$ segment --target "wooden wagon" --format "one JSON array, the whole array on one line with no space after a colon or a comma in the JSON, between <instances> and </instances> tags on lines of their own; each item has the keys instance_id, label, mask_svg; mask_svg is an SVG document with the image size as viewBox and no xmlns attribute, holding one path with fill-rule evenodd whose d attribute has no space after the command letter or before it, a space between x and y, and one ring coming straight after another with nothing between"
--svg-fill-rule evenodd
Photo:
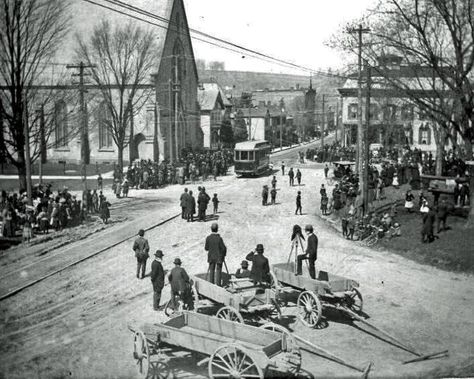
<instances>
[{"instance_id":1,"label":"wooden wagon","mask_svg":"<svg viewBox=\"0 0 474 379\"><path fill-rule=\"evenodd\" d=\"M243 323L245 318L250 321L251 318L255 318L259 321L265 321L273 314L281 315L281 312L278 301L278 293L274 287L262 285L256 285L248 278L235 278L228 274L222 272L222 287L216 285L208 281L207 274L201 273L193 276L194 309L198 312L206 308L217 309L216 317Z\"/></svg>"},{"instance_id":2,"label":"wooden wagon","mask_svg":"<svg viewBox=\"0 0 474 379\"><path fill-rule=\"evenodd\" d=\"M313 279L306 275L295 275L294 263L282 263L273 265L272 270L277 282L277 291L287 292L296 291L299 295L296 303L299 309L298 316L301 322L305 325L311 327L315 327L320 320L324 308L335 308L344 311L347 309L356 313L361 313L363 306L363 297L358 289L359 285L357 281L340 276L320 271L318 279Z\"/></svg>"},{"instance_id":3,"label":"wooden wagon","mask_svg":"<svg viewBox=\"0 0 474 379\"><path fill-rule=\"evenodd\" d=\"M170 359L170 353L178 351L185 351L205 356L196 364L200 366L207 363L208 367L208 374L210 378L261 378L278 375L286 377L297 375L301 366L301 353L291 334L277 326L277 331L270 325L259 328L194 312L185 311L164 323L153 323L145 324L140 327L128 326L134 334L134 349L133 354L140 376L144 378L153 378L168 377L170 369L166 362Z\"/></svg>"}]
</instances>

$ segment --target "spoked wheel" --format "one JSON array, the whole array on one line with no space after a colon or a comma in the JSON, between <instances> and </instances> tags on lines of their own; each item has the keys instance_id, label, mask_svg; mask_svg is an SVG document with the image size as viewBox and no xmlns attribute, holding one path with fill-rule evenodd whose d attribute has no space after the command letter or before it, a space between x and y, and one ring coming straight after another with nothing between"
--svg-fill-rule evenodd
<instances>
[{"instance_id":1,"label":"spoked wheel","mask_svg":"<svg viewBox=\"0 0 474 379\"><path fill-rule=\"evenodd\" d=\"M234 308L230 306L225 306L221 308L217 312L216 316L219 318L224 319L231 321L240 323L244 323L243 317L242 316L239 311L238 311Z\"/></svg>"},{"instance_id":2,"label":"spoked wheel","mask_svg":"<svg viewBox=\"0 0 474 379\"><path fill-rule=\"evenodd\" d=\"M298 309L298 316L300 320L305 326L310 327L315 327L320 320L322 313L322 306L320 300L313 292L305 291L299 295L297 302Z\"/></svg>"},{"instance_id":3,"label":"spoked wheel","mask_svg":"<svg viewBox=\"0 0 474 379\"><path fill-rule=\"evenodd\" d=\"M227 344L220 347L214 352L209 361L208 367L209 377L214 379L221 378L231 378L235 379L240 378L254 378L263 379L264 375L262 369L258 366L256 361L248 350L236 344Z\"/></svg>"},{"instance_id":4,"label":"spoked wheel","mask_svg":"<svg viewBox=\"0 0 474 379\"><path fill-rule=\"evenodd\" d=\"M350 294L346 295L346 299L347 307L352 311L359 314L362 313L363 309L363 299L362 295L358 289L354 287L353 287Z\"/></svg>"},{"instance_id":5,"label":"spoked wheel","mask_svg":"<svg viewBox=\"0 0 474 379\"><path fill-rule=\"evenodd\" d=\"M140 378L148 378L148 374L150 366L150 352L146 338L143 332L137 331L134 336L134 346L133 357L136 361Z\"/></svg>"}]
</instances>

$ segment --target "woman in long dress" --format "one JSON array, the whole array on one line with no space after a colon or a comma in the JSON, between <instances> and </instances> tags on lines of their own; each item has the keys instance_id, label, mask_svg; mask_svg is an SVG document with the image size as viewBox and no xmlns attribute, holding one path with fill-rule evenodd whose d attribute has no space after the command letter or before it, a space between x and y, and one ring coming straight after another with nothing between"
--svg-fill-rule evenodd
<instances>
[{"instance_id":1,"label":"woman in long dress","mask_svg":"<svg viewBox=\"0 0 474 379\"><path fill-rule=\"evenodd\" d=\"M409 189L406 193L405 200L405 210L406 208L408 212L411 213L414 206L413 199L414 201L414 196Z\"/></svg>"},{"instance_id":2,"label":"woman in long dress","mask_svg":"<svg viewBox=\"0 0 474 379\"><path fill-rule=\"evenodd\" d=\"M110 217L110 212L109 207L111 204L107 201L105 195L102 202L101 201L100 210L100 216L104 223L107 224L108 220Z\"/></svg>"}]
</instances>

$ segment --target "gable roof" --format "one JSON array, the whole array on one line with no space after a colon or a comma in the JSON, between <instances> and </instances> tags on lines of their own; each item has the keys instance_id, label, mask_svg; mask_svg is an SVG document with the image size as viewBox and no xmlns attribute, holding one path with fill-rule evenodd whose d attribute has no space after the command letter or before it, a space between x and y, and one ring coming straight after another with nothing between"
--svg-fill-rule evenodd
<instances>
[{"instance_id":1,"label":"gable roof","mask_svg":"<svg viewBox=\"0 0 474 379\"><path fill-rule=\"evenodd\" d=\"M223 107L228 107L232 105L230 101L227 99L219 85L216 83L202 83L200 87L198 87L198 102L202 110L207 111L214 110L216 102L220 101Z\"/></svg>"}]
</instances>

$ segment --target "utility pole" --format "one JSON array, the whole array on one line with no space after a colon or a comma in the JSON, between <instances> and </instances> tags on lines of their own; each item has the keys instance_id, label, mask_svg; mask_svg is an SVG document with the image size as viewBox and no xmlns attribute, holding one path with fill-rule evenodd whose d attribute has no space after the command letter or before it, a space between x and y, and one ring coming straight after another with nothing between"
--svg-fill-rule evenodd
<instances>
[{"instance_id":1,"label":"utility pole","mask_svg":"<svg viewBox=\"0 0 474 379\"><path fill-rule=\"evenodd\" d=\"M173 87L175 100L174 114L175 124L175 135L176 157L176 161L179 161L179 125L178 127L179 119L179 103L178 105L179 99L180 86L179 79L179 66L178 68L179 62L179 57L177 54L175 57L175 82Z\"/></svg>"},{"instance_id":2,"label":"utility pole","mask_svg":"<svg viewBox=\"0 0 474 379\"><path fill-rule=\"evenodd\" d=\"M283 112L284 111L280 110L280 151L282 151L282 138L283 122Z\"/></svg>"},{"instance_id":3,"label":"utility pole","mask_svg":"<svg viewBox=\"0 0 474 379\"><path fill-rule=\"evenodd\" d=\"M324 93L322 96L322 114L321 133L321 143L322 153L322 157L323 163L325 160L324 139L325 129L325 106L326 96Z\"/></svg>"},{"instance_id":4,"label":"utility pole","mask_svg":"<svg viewBox=\"0 0 474 379\"><path fill-rule=\"evenodd\" d=\"M24 151L25 157L26 179L28 205L32 205L32 186L31 167L30 144L30 142L28 116L27 103L24 99L23 106L23 122L25 141L25 146Z\"/></svg>"},{"instance_id":5,"label":"utility pole","mask_svg":"<svg viewBox=\"0 0 474 379\"><path fill-rule=\"evenodd\" d=\"M87 189L87 170L86 165L90 163L90 158L89 143L88 132L87 117L85 99L84 95L86 91L84 85L84 76L91 75L84 72L86 68L95 68L95 65L86 65L82 61L78 64L72 64L66 65L67 69L78 69L80 73L73 74L73 76L78 76L79 78L80 111L81 133L81 173L84 191L88 190Z\"/></svg>"},{"instance_id":6,"label":"utility pole","mask_svg":"<svg viewBox=\"0 0 474 379\"><path fill-rule=\"evenodd\" d=\"M370 117L371 84L371 68L366 60L365 62L366 74L367 81L366 84L366 95L365 114L366 122L362 147L362 154L363 158L362 163L362 172L361 191L363 202L364 215L368 213L368 188L369 154L369 139Z\"/></svg>"},{"instance_id":7,"label":"utility pole","mask_svg":"<svg viewBox=\"0 0 474 379\"><path fill-rule=\"evenodd\" d=\"M170 78L169 83L169 107L168 112L169 118L168 116L169 126L169 134L168 132L169 136L168 135L169 141L168 145L169 147L169 155L170 163L173 163L173 142L172 135L173 137L172 114L172 105L173 107L172 100L172 82Z\"/></svg>"},{"instance_id":8,"label":"utility pole","mask_svg":"<svg viewBox=\"0 0 474 379\"><path fill-rule=\"evenodd\" d=\"M337 144L338 140L338 136L339 118L339 99L337 99L336 101L336 105L335 122L335 141Z\"/></svg>"},{"instance_id":9,"label":"utility pole","mask_svg":"<svg viewBox=\"0 0 474 379\"><path fill-rule=\"evenodd\" d=\"M346 146L345 126L344 125L342 116L343 112L343 102L342 98L340 99L341 109L341 146L344 147ZM339 101L338 102L339 104Z\"/></svg>"},{"instance_id":10,"label":"utility pole","mask_svg":"<svg viewBox=\"0 0 474 379\"><path fill-rule=\"evenodd\" d=\"M356 172L359 172L359 178L361 179L362 148L363 129L362 104L363 99L362 98L362 37L363 33L371 32L369 28L363 28L361 24L356 28L350 28L348 31L349 34L353 34L357 33L358 37L358 109L357 113L358 117L357 149L356 150Z\"/></svg>"}]
</instances>

